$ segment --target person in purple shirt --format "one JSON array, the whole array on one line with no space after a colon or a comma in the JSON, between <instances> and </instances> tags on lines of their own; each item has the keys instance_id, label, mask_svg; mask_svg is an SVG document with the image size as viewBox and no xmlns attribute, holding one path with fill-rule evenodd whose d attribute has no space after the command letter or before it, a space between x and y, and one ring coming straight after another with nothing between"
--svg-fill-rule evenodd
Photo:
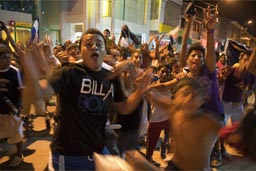
<instances>
[{"instance_id":1,"label":"person in purple shirt","mask_svg":"<svg viewBox=\"0 0 256 171\"><path fill-rule=\"evenodd\" d=\"M202 85L207 93L206 94L206 99L204 105L204 107L217 115L220 115L224 120L224 115L223 106L221 102L218 90L217 76L216 71L216 60L214 46L214 36L215 26L217 14L217 9L214 14L211 14L211 10L209 6L208 8L204 9L204 22L206 30L207 37L206 52L203 46L199 43L191 44L188 50L187 47L187 41L190 32L193 19L193 14L186 14L186 23L183 35L182 43L182 47L179 59L182 68L187 68L183 72L177 75L175 79L165 83L162 83L162 85L158 85L158 87L162 87L171 86L176 83L180 79L185 77L189 77L197 79ZM213 165L219 165L221 162L221 154L219 150L217 150L217 160L214 160ZM218 147L218 140L216 144Z\"/></svg>"}]
</instances>

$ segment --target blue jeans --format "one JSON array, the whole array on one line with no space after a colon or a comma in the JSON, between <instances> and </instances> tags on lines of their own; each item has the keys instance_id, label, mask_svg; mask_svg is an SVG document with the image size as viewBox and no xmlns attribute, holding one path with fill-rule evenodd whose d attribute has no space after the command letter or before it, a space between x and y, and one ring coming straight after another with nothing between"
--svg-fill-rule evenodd
<instances>
[{"instance_id":1,"label":"blue jeans","mask_svg":"<svg viewBox=\"0 0 256 171\"><path fill-rule=\"evenodd\" d=\"M52 166L54 170L79 170L90 171L94 171L95 169L95 164L94 160L93 155L75 156L59 155L61 154L52 153L50 157L49 165L52 165L48 167L50 171ZM102 154L109 154L109 153L106 148L104 148Z\"/></svg>"}]
</instances>

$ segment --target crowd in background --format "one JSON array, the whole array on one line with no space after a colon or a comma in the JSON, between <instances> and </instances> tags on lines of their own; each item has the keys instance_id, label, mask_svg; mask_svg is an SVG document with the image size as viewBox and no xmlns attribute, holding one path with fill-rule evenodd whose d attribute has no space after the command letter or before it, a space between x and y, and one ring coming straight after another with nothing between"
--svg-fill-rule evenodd
<instances>
[{"instance_id":1,"label":"crowd in background","mask_svg":"<svg viewBox=\"0 0 256 171\"><path fill-rule=\"evenodd\" d=\"M142 43L127 25L123 25L120 29L120 35L118 42L108 29L101 31L94 29L89 29L82 35L81 39L75 42L68 40L63 44L53 46L50 37L46 36L41 43L27 45L20 43L15 43L11 37L5 24L1 23L1 29L7 33L7 39L0 42L0 125L0 138L8 138L8 142L17 145L17 153L14 159L10 162L10 166L17 166L24 159L22 152L23 124L19 115L28 115L32 104L36 107L38 113L45 113L45 106L50 97L56 96L56 117L57 127L52 140L51 149L52 164L49 168L69 170L76 169L95 169L93 158L94 152L119 156L126 160L126 152L132 150L140 150L141 144L146 146L145 158L152 164L159 167L158 163L152 159L153 153L159 139L161 138L161 159L167 162L165 170L208 170L213 167L219 167L223 160L229 160L230 156L225 149L227 145L237 150L244 158L256 161L256 117L255 100L252 105L248 101L248 97L255 95L256 57L256 47L249 51L241 51L238 62L231 65L227 63L227 54L214 50L214 31L217 12L212 14L210 8L204 9L204 21L207 34L207 44L205 48L199 43L188 45L187 41L194 15L189 8L186 11L186 24L183 35L181 50L177 51L174 40L177 32L173 32L151 35L147 43ZM169 153L174 153L172 160L168 159ZM118 130L110 126L119 124ZM163 43L164 36L170 40ZM14 51L10 50L9 43L13 46ZM159 136L163 130L163 137Z\"/></svg>"}]
</instances>

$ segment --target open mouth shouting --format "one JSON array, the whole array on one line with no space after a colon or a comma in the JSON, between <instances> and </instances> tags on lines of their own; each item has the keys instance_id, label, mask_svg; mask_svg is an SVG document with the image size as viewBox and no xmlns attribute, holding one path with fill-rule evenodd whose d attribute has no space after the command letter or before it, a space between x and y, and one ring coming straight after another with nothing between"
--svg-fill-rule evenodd
<instances>
[{"instance_id":1,"label":"open mouth shouting","mask_svg":"<svg viewBox=\"0 0 256 171\"><path fill-rule=\"evenodd\" d=\"M95 53L92 53L91 58L93 61L97 61L99 57L99 54L97 52L93 52Z\"/></svg>"}]
</instances>

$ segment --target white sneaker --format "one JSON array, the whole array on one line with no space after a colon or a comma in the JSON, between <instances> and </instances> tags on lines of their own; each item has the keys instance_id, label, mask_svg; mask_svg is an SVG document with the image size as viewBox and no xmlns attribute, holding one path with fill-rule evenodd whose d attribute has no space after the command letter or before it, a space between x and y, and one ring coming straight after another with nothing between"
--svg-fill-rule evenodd
<instances>
[{"instance_id":1,"label":"white sneaker","mask_svg":"<svg viewBox=\"0 0 256 171\"><path fill-rule=\"evenodd\" d=\"M24 156L22 154L21 158L20 156L15 156L13 160L10 162L9 166L12 167L16 167L17 166L24 160Z\"/></svg>"}]
</instances>

